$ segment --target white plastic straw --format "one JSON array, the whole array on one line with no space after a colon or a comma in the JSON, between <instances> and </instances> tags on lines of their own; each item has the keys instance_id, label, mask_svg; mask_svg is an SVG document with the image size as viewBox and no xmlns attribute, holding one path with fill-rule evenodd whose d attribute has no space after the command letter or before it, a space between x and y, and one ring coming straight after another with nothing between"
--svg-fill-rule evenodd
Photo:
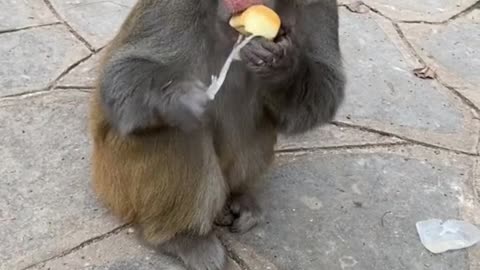
<instances>
[{"instance_id":1,"label":"white plastic straw","mask_svg":"<svg viewBox=\"0 0 480 270\"><path fill-rule=\"evenodd\" d=\"M240 50L252 40L256 35L251 35L242 41L243 37L244 36L240 35L231 52L229 55L218 76L212 75L211 79L211 83L207 90L207 94L210 99L213 100L218 92L221 88L225 80L227 74L232 62L239 59L239 54Z\"/></svg>"}]
</instances>

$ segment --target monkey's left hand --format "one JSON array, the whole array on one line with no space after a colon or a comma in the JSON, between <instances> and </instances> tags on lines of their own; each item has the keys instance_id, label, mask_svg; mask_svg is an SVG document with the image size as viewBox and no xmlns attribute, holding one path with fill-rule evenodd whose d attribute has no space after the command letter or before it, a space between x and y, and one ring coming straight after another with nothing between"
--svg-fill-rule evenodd
<instances>
[{"instance_id":1,"label":"monkey's left hand","mask_svg":"<svg viewBox=\"0 0 480 270\"><path fill-rule=\"evenodd\" d=\"M241 51L240 56L246 62L247 68L259 76L264 79L277 81L286 78L289 73L296 68L298 59L298 49L288 34L282 34L275 41L271 41L264 38L258 37L255 38L246 45Z\"/></svg>"}]
</instances>

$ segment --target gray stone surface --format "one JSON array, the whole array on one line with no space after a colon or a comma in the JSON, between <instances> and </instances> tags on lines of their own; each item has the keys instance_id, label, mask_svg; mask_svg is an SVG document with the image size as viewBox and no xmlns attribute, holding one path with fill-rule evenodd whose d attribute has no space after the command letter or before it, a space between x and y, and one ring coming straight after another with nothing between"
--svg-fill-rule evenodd
<instances>
[{"instance_id":1,"label":"gray stone surface","mask_svg":"<svg viewBox=\"0 0 480 270\"><path fill-rule=\"evenodd\" d=\"M396 31L388 21L372 13L366 14L355 14L342 9L341 24L342 46L349 83L345 104L341 109L337 119L341 121L373 128L397 134L417 140L471 152L476 152L478 123L474 121L471 111L455 96L438 82L415 77L412 71L416 66L417 62L409 55L399 39L395 39Z\"/></svg>"},{"instance_id":2,"label":"gray stone surface","mask_svg":"<svg viewBox=\"0 0 480 270\"><path fill-rule=\"evenodd\" d=\"M0 31L12 30L26 27L30 27L44 24L53 23L58 21L43 2L39 0L0 0Z\"/></svg>"},{"instance_id":3,"label":"gray stone surface","mask_svg":"<svg viewBox=\"0 0 480 270\"><path fill-rule=\"evenodd\" d=\"M21 269L33 263L50 258L89 239L112 230L117 224L96 201L91 191L89 179L89 142L86 131L87 94L73 91L62 91L16 99L0 101L0 155L2 159L0 170L2 176L0 192L0 270Z\"/></svg>"},{"instance_id":4,"label":"gray stone surface","mask_svg":"<svg viewBox=\"0 0 480 270\"><path fill-rule=\"evenodd\" d=\"M46 87L71 65L89 54L89 51L62 25L51 26L9 33L0 35L0 79L0 96L11 95L34 90L40 90Z\"/></svg>"},{"instance_id":5,"label":"gray stone surface","mask_svg":"<svg viewBox=\"0 0 480 270\"><path fill-rule=\"evenodd\" d=\"M480 58L476 57L480 54L480 10L476 10L467 16L458 19L448 24L442 25L410 24L401 24L401 28L416 50L429 65L435 69L441 80L451 86L456 88L480 108Z\"/></svg>"},{"instance_id":6,"label":"gray stone surface","mask_svg":"<svg viewBox=\"0 0 480 270\"><path fill-rule=\"evenodd\" d=\"M414 224L418 221L434 217L445 219L450 218L463 218L468 204L474 202L477 208L479 203L465 199L473 197L473 191L469 188L468 177L471 173L472 160L452 155L437 154L418 148L402 148L383 151L364 150L355 153L343 152L320 152L298 156L285 155L280 159L260 197L261 203L267 211L266 223L250 232L236 239L272 262L279 269L330 270L351 269L364 270L469 269L469 262L465 260L466 250L436 256L428 253L418 240Z\"/></svg>"},{"instance_id":7,"label":"gray stone surface","mask_svg":"<svg viewBox=\"0 0 480 270\"><path fill-rule=\"evenodd\" d=\"M478 1L476 0L426 0L422 1L414 0L364 0L362 1L392 19L399 21L418 21L441 22L449 19L455 15L463 11ZM339 0L343 3L350 3L357 0Z\"/></svg>"},{"instance_id":8,"label":"gray stone surface","mask_svg":"<svg viewBox=\"0 0 480 270\"><path fill-rule=\"evenodd\" d=\"M125 230L116 235L113 235L103 240L59 259L40 264L31 269L45 270L86 269L91 270L185 270L185 268L176 260L168 256L163 255L151 249L139 244L134 234L130 234ZM229 260L229 270L242 270L233 260Z\"/></svg>"},{"instance_id":9,"label":"gray stone surface","mask_svg":"<svg viewBox=\"0 0 480 270\"><path fill-rule=\"evenodd\" d=\"M130 9L137 0L121 0L109 1L87 0L51 0L54 7L60 14L73 28L77 32L96 48L100 48L104 46L114 37L125 17L127 16Z\"/></svg>"},{"instance_id":10,"label":"gray stone surface","mask_svg":"<svg viewBox=\"0 0 480 270\"><path fill-rule=\"evenodd\" d=\"M126 230L116 235L111 236L104 240L93 244L74 253L68 255L58 260L54 260L46 263L38 265L31 269L54 270L77 269L100 270L148 270L152 269L161 270L185 270L174 259L159 254L139 244L133 234L128 234Z\"/></svg>"}]
</instances>

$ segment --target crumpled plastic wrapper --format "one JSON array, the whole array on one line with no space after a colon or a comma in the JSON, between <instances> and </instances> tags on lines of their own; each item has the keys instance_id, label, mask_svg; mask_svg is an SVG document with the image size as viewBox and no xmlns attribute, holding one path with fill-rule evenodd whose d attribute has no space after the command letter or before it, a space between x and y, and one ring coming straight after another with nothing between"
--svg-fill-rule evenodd
<instances>
[{"instance_id":1,"label":"crumpled plastic wrapper","mask_svg":"<svg viewBox=\"0 0 480 270\"><path fill-rule=\"evenodd\" d=\"M420 237L422 244L431 252L436 254L445 252L451 250L457 250L470 247L480 242L480 229L473 225L464 221L458 220L448 220L444 222L439 219L431 219L429 220L421 221L416 224L417 231Z\"/></svg>"}]
</instances>

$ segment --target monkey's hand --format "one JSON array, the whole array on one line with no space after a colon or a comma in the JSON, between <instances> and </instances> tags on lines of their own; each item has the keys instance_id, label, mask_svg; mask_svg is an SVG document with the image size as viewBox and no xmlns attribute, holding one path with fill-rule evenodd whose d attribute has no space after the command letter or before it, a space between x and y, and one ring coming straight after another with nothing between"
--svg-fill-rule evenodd
<instances>
[{"instance_id":1,"label":"monkey's hand","mask_svg":"<svg viewBox=\"0 0 480 270\"><path fill-rule=\"evenodd\" d=\"M247 68L262 78L268 80L281 81L289 77L285 76L292 72L292 70L296 69L298 60L297 51L298 51L291 39L289 35L280 35L276 41L270 41L261 37L256 37L243 48L240 54L241 58L246 62Z\"/></svg>"},{"instance_id":2,"label":"monkey's hand","mask_svg":"<svg viewBox=\"0 0 480 270\"><path fill-rule=\"evenodd\" d=\"M165 98L169 101L159 104L166 105L159 108L160 113L171 126L177 127L184 131L191 131L200 127L205 119L204 114L210 100L206 92L207 87L201 81L186 81L169 89L170 94Z\"/></svg>"}]
</instances>

